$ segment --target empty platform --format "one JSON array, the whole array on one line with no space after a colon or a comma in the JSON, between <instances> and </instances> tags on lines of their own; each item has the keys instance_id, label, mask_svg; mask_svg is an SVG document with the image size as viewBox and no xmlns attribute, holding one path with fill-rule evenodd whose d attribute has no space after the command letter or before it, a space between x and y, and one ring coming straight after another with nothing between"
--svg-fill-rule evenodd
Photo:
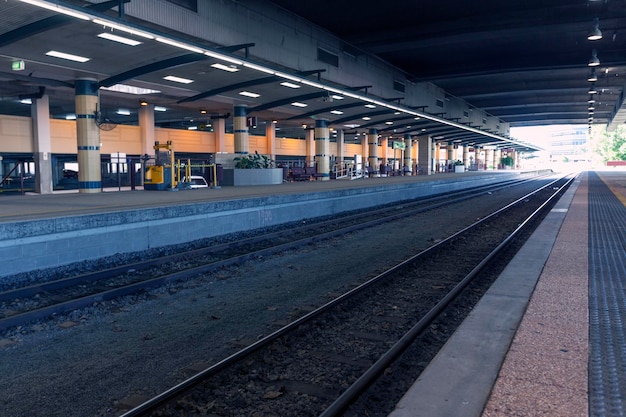
<instances>
[{"instance_id":1,"label":"empty platform","mask_svg":"<svg viewBox=\"0 0 626 417\"><path fill-rule=\"evenodd\" d=\"M623 400L626 396L626 346L623 323L626 318L626 300L624 290L626 275L626 171L583 173L558 203L447 344L399 403L389 417L449 417L574 416L608 417L625 415Z\"/></svg>"}]
</instances>

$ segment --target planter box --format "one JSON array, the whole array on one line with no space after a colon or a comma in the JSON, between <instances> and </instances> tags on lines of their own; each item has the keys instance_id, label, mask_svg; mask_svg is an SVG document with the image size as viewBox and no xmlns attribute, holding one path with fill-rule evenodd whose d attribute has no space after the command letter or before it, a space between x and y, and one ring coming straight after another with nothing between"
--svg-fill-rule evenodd
<instances>
[{"instance_id":1,"label":"planter box","mask_svg":"<svg viewBox=\"0 0 626 417\"><path fill-rule=\"evenodd\" d=\"M457 173L461 173L465 172L465 166L461 165L455 165L454 168L454 172Z\"/></svg>"},{"instance_id":2,"label":"planter box","mask_svg":"<svg viewBox=\"0 0 626 417\"><path fill-rule=\"evenodd\" d=\"M238 186L263 185L282 184L283 180L283 168L257 169L225 169L223 171L223 178L220 185L225 186Z\"/></svg>"}]
</instances>

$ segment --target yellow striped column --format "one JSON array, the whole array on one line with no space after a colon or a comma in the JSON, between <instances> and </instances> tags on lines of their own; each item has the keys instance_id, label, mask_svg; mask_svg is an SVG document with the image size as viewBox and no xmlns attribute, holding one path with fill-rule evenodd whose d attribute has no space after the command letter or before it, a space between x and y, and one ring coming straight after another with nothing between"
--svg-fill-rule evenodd
<instances>
[{"instance_id":1,"label":"yellow striped column","mask_svg":"<svg viewBox=\"0 0 626 417\"><path fill-rule=\"evenodd\" d=\"M247 124L247 106L242 105L234 106L234 152L238 154L249 154L249 132Z\"/></svg>"},{"instance_id":2,"label":"yellow striped column","mask_svg":"<svg viewBox=\"0 0 626 417\"><path fill-rule=\"evenodd\" d=\"M379 172L378 153L378 130L373 128L369 130L368 137L369 153L368 161L370 168L371 166L375 174Z\"/></svg>"},{"instance_id":3,"label":"yellow striped column","mask_svg":"<svg viewBox=\"0 0 626 417\"><path fill-rule=\"evenodd\" d=\"M315 159L317 167L317 173L322 175L321 179L326 181L330 180L329 167L330 162L329 157L330 148L329 137L329 124L327 120L321 119L317 119L315 126Z\"/></svg>"},{"instance_id":4,"label":"yellow striped column","mask_svg":"<svg viewBox=\"0 0 626 417\"><path fill-rule=\"evenodd\" d=\"M100 193L102 188L101 181L100 136L100 131L95 122L95 113L98 108L99 97L98 94L98 84L96 80L90 79L77 79L75 85L75 103L77 135L77 153L79 169L78 178L79 193Z\"/></svg>"}]
</instances>

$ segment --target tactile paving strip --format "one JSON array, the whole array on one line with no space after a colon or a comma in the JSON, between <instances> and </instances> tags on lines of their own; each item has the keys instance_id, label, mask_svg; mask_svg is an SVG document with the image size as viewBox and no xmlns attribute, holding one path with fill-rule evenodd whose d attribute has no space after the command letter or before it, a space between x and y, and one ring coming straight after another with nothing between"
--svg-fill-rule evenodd
<instances>
[{"instance_id":1,"label":"tactile paving strip","mask_svg":"<svg viewBox=\"0 0 626 417\"><path fill-rule=\"evenodd\" d=\"M595 172L589 172L589 313L590 317L589 330L590 345L589 362L589 417L614 417L626 415L624 404L626 400L626 342L624 325L626 321L626 294L625 290L626 272L626 208Z\"/></svg>"}]
</instances>

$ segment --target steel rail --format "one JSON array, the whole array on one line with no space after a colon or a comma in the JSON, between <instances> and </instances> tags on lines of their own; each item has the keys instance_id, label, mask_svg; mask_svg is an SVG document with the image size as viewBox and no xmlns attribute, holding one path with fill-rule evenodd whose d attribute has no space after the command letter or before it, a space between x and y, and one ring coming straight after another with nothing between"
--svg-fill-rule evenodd
<instances>
[{"instance_id":1,"label":"steel rail","mask_svg":"<svg viewBox=\"0 0 626 417\"><path fill-rule=\"evenodd\" d=\"M538 208L529 216L507 237L475 267L443 298L400 339L348 388L318 417L338 417L346 411L366 389L370 387L389 366L400 357L403 353L424 330L428 328L433 322L458 296L463 290L481 271L485 266L489 262L499 253L536 217L545 210L549 203L569 187L574 178L570 178L565 185L554 193Z\"/></svg>"},{"instance_id":2,"label":"steel rail","mask_svg":"<svg viewBox=\"0 0 626 417\"><path fill-rule=\"evenodd\" d=\"M121 286L116 288L14 315L0 319L0 331L21 325L86 307L96 302L100 302L138 293L143 290L156 288L170 282L180 281L224 267L230 266L247 260L270 255L287 250L294 249L349 233L448 205L474 198L477 194L470 194L464 191L461 196L414 209L406 209L405 205L402 210L391 215L382 216L368 221L308 237L295 240L263 249L228 258L169 274ZM113 273L122 274L138 264L130 264L88 274L90 279L83 276L69 278L31 286L0 293L0 301L27 297L46 291L62 289L85 282L91 282L107 278ZM173 258L180 258L196 254L209 254L233 248L234 244L241 245L270 240L285 232L274 232L267 235L249 238L242 241L226 243L209 248L198 249L182 254L173 255L165 261L161 259L145 261L151 266L173 261ZM348 219L362 217L363 213L347 216ZM389 212L388 208L377 210L378 214ZM512 184L500 185L500 187L508 187ZM373 213L365 213L370 218ZM320 228L317 222L313 227ZM327 222L336 222L336 218ZM293 235L293 229L288 232ZM423 200L419 202L423 206ZM341 221L347 220L342 217ZM495 188L491 185L489 189Z\"/></svg>"},{"instance_id":3,"label":"steel rail","mask_svg":"<svg viewBox=\"0 0 626 417\"><path fill-rule=\"evenodd\" d=\"M204 380L214 376L219 372L256 352L283 336L318 317L322 314L394 274L399 270L427 254L437 250L453 241L461 235L470 231L485 222L544 189L553 185L562 179L557 179L501 208L460 231L437 243L352 289L314 310L258 340L252 344L225 358L174 386L119 416L120 417L136 417L143 416L177 397ZM459 291L466 286L458 284L452 291ZM407 341L398 341L401 347L405 345ZM362 390L360 386L366 381L359 382L358 392ZM372 373L378 372L380 368L377 367ZM334 407L345 407L339 403ZM529 221L524 221L523 226ZM352 393L348 397L352 399ZM541 207L548 203L544 202ZM356 386L353 390L357 390Z\"/></svg>"}]
</instances>

